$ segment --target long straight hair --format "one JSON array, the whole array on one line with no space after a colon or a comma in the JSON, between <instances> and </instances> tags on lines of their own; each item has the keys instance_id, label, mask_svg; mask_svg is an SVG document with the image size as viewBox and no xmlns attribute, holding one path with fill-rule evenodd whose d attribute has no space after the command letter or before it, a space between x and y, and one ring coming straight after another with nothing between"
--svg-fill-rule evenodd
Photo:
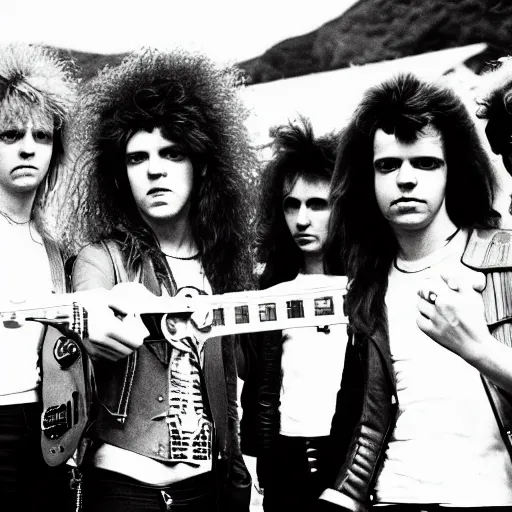
<instances>
[{"instance_id":1,"label":"long straight hair","mask_svg":"<svg viewBox=\"0 0 512 512\"><path fill-rule=\"evenodd\" d=\"M380 128L405 143L414 141L427 125L435 127L441 134L444 144L447 169L446 206L449 217L459 227L495 227L500 215L492 208L493 192L493 176L490 161L480 142L475 126L462 102L451 90L436 84L423 82L411 74L398 76L368 90L341 138L333 177L330 237L328 244L328 258L331 266L345 265L350 284L346 300L347 310L354 328L370 334L379 325L385 324L384 303L389 268L398 250L396 237L378 208L374 188L373 145L375 133ZM340 234L340 242L334 238L334 233Z\"/></svg>"}]
</instances>

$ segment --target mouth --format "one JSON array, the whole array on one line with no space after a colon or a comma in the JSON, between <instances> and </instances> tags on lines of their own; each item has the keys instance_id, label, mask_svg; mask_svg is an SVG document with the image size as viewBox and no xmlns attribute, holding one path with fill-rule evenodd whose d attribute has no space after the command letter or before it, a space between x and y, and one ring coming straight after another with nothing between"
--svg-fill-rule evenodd
<instances>
[{"instance_id":1,"label":"mouth","mask_svg":"<svg viewBox=\"0 0 512 512\"><path fill-rule=\"evenodd\" d=\"M149 196L153 196L163 194L167 192L170 192L170 189L158 187L154 187L149 190L147 194Z\"/></svg>"},{"instance_id":2,"label":"mouth","mask_svg":"<svg viewBox=\"0 0 512 512\"><path fill-rule=\"evenodd\" d=\"M11 172L13 172L21 170L36 170L37 172L37 167L36 167L32 165L21 165L14 167Z\"/></svg>"},{"instance_id":3,"label":"mouth","mask_svg":"<svg viewBox=\"0 0 512 512\"><path fill-rule=\"evenodd\" d=\"M294 238L297 243L307 243L311 242L315 240L315 238L313 235L305 234L296 234L298 235L294 235Z\"/></svg>"},{"instance_id":4,"label":"mouth","mask_svg":"<svg viewBox=\"0 0 512 512\"><path fill-rule=\"evenodd\" d=\"M401 197L391 202L391 206L397 205L398 204L417 203L426 203L425 201L417 198L409 197Z\"/></svg>"}]
</instances>

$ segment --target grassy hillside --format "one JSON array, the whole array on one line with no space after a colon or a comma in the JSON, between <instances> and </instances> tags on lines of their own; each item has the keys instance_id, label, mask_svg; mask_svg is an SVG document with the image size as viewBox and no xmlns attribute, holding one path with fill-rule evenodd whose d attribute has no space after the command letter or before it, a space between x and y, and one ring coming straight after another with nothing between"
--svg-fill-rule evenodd
<instances>
[{"instance_id":1,"label":"grassy hillside","mask_svg":"<svg viewBox=\"0 0 512 512\"><path fill-rule=\"evenodd\" d=\"M325 24L313 32L285 40L271 48L259 57L240 63L240 67L245 70L252 83L266 82L278 79L346 67L352 64L362 64L481 42L489 43L497 54L502 55L512 51L512 3L508 0L360 0L341 16ZM82 77L89 78L106 65L114 65L120 62L124 54L101 55L69 50L60 50L63 56L73 59Z\"/></svg>"},{"instance_id":2,"label":"grassy hillside","mask_svg":"<svg viewBox=\"0 0 512 512\"><path fill-rule=\"evenodd\" d=\"M368 63L481 42L489 43L504 55L512 48L512 7L508 0L361 0L337 19L327 23L314 32L284 41L273 47L259 57L239 64L251 78L253 83L266 82L277 79L345 67L354 64Z\"/></svg>"}]
</instances>

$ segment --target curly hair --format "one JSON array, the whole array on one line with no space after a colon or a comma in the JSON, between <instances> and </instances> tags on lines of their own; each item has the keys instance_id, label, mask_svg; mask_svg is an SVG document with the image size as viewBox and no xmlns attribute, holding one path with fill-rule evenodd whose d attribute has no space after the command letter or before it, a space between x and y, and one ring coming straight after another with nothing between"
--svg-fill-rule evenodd
<instances>
[{"instance_id":1,"label":"curly hair","mask_svg":"<svg viewBox=\"0 0 512 512\"><path fill-rule=\"evenodd\" d=\"M459 227L495 227L500 215L492 208L493 190L493 176L490 161L480 142L474 123L462 101L453 91L437 84L424 82L411 74L398 76L368 90L341 138L333 177L331 226L325 258L334 269L343 263L351 283L346 302L355 327L371 333L377 322L384 320L375 312L382 311L389 267L398 249L397 242L389 224L380 211L375 197L373 159L373 144L376 131L381 129L403 142L414 142L427 126L434 126L443 138L447 169L446 206L449 217ZM341 234L341 244L332 234Z\"/></svg>"},{"instance_id":2,"label":"curly hair","mask_svg":"<svg viewBox=\"0 0 512 512\"><path fill-rule=\"evenodd\" d=\"M512 146L512 57L507 57L495 62L491 67L491 71L483 75L481 84L479 88L481 96L477 101L480 107L477 113L477 117L488 120L485 131L492 150L496 154L502 154L509 153Z\"/></svg>"},{"instance_id":3,"label":"curly hair","mask_svg":"<svg viewBox=\"0 0 512 512\"><path fill-rule=\"evenodd\" d=\"M127 142L138 131L160 128L164 137L179 145L191 159L194 171L194 187L191 198L191 217L193 235L199 247L205 272L216 293L247 287L252 273L248 234L250 206L243 173L248 172L257 164L244 123L246 111L238 97L238 89L242 82L240 73L235 69L218 67L205 56L178 49L170 52L147 49L130 55L117 67L104 69L82 89L74 119L77 158L70 188L76 199L71 201L66 230L74 246L103 239L114 239L120 242L129 256L129 264L135 264L143 252L160 250L154 234L138 213L128 182L125 155Z\"/></svg>"},{"instance_id":4,"label":"curly hair","mask_svg":"<svg viewBox=\"0 0 512 512\"><path fill-rule=\"evenodd\" d=\"M49 49L41 46L22 43L0 44L0 127L24 125L29 120L39 124L53 123L53 150L48 172L44 180L37 190L32 213L32 217L40 229L44 229L43 214L48 202L50 193L55 186L60 168L64 163L66 153L64 141L68 124L68 115L75 101L77 83L70 63L62 61Z\"/></svg>"},{"instance_id":5,"label":"curly hair","mask_svg":"<svg viewBox=\"0 0 512 512\"><path fill-rule=\"evenodd\" d=\"M291 190L298 179L303 178L310 181L324 180L330 182L333 171L336 154L337 136L333 133L316 139L311 124L306 118L301 117L298 123L280 126L271 130L270 134L273 139L271 145L275 156L265 166L261 179L261 194L257 230L257 261L266 265L260 278L260 287L265 288L295 278L304 263L303 253L297 246L291 235L284 216L283 207L283 191L287 189Z\"/></svg>"}]
</instances>

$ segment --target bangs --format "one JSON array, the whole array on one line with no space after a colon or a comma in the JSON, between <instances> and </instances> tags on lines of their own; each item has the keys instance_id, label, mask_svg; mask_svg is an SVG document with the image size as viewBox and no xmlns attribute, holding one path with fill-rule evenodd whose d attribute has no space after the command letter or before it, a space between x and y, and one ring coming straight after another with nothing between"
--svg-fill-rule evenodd
<instances>
[{"instance_id":1,"label":"bangs","mask_svg":"<svg viewBox=\"0 0 512 512\"><path fill-rule=\"evenodd\" d=\"M9 129L22 129L26 127L30 121L35 129L41 130L53 133L55 126L53 117L43 105L11 95L2 101L0 105L0 129L4 130Z\"/></svg>"}]
</instances>

